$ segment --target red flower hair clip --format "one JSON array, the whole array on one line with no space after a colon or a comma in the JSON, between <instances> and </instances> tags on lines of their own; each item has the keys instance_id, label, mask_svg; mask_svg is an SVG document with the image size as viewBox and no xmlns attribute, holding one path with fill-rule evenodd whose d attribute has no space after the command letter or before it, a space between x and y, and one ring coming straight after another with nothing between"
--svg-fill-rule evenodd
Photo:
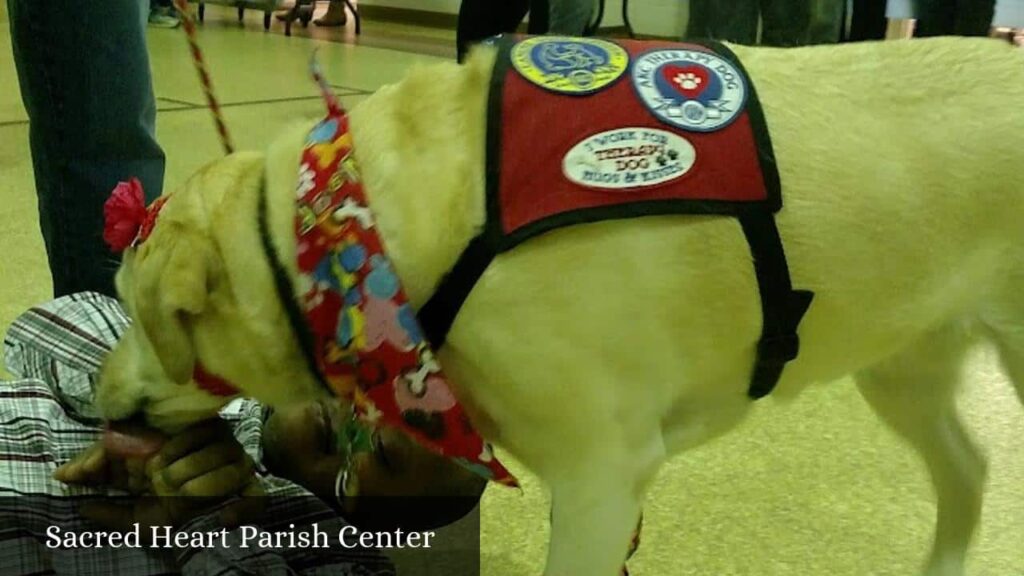
<instances>
[{"instance_id":1,"label":"red flower hair clip","mask_svg":"<svg viewBox=\"0 0 1024 576\"><path fill-rule=\"evenodd\" d=\"M128 182L122 182L117 185L104 205L104 214L105 222L103 238L113 252L121 252L130 247L135 247L146 239L152 230L159 212L168 196L164 196L156 200L147 210L142 185L138 179L133 178Z\"/></svg>"}]
</instances>

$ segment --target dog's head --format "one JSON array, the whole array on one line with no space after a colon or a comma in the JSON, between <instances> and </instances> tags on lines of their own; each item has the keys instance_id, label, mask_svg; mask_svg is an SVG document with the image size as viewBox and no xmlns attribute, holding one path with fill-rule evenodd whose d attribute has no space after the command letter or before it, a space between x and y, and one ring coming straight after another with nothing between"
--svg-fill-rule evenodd
<instances>
[{"instance_id":1,"label":"dog's head","mask_svg":"<svg viewBox=\"0 0 1024 576\"><path fill-rule=\"evenodd\" d=\"M126 250L116 278L117 291L133 323L103 364L97 395L98 408L106 419L117 420L143 416L148 425L172 432L216 413L232 396L214 395L198 386L194 376L199 368L231 383L242 394L275 406L306 400L325 394L306 366L274 286L274 277L260 241L257 211L260 190L264 183L264 156L259 154L236 154L206 166L165 202L150 235L140 245Z\"/></svg>"}]
</instances>

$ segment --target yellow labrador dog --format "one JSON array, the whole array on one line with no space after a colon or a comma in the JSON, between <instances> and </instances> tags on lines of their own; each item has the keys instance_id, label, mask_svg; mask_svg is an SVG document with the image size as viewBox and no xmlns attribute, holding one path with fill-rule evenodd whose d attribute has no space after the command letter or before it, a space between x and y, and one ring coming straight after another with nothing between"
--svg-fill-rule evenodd
<instances>
[{"instance_id":1,"label":"yellow labrador dog","mask_svg":"<svg viewBox=\"0 0 1024 576\"><path fill-rule=\"evenodd\" d=\"M795 286L815 291L815 301L800 326L801 354L785 370L775 394L789 397L808 385L855 373L861 391L883 420L918 450L930 471L938 497L937 531L926 574L962 575L965 554L979 518L986 461L968 438L953 406L960 365L974 332L993 341L1024 400L1024 192L1019 176L1024 157L1024 53L989 40L939 39L786 50L734 47L756 86L775 148L786 207L776 216ZM550 485L555 503L547 570L548 576L612 576L623 562L648 484L666 458L725 432L740 422L752 404L746 393L763 319L749 249L735 219L709 216L655 216L566 227L533 239L494 260L466 300L439 356L474 423L484 436L507 450ZM277 406L321 394L292 335L257 228L258 194L266 186L268 233L290 275L295 275L294 189L308 122L286 133L265 152L235 153L200 170L167 204L148 242L126 253L116 286L136 323L109 357L102 374L100 403L113 420L142 412L151 424L170 431L212 413L225 401L205 395L188 381L197 361L261 401ZM483 223L485 108L495 52L481 48L464 67L446 63L414 71L402 82L381 89L351 112L356 154L376 221L413 305L421 307Z\"/></svg>"}]
</instances>

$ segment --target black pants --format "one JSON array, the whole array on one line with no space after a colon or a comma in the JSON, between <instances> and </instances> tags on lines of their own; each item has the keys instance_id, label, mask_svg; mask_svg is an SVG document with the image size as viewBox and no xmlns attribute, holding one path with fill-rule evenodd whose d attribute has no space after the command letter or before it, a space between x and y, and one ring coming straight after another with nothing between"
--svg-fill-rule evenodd
<instances>
[{"instance_id":1,"label":"black pants","mask_svg":"<svg viewBox=\"0 0 1024 576\"><path fill-rule=\"evenodd\" d=\"M548 0L463 0L459 10L457 29L457 42L458 58L460 62L472 44L499 34L514 32L528 12L531 16L528 30L529 34L543 34L548 30Z\"/></svg>"},{"instance_id":2,"label":"black pants","mask_svg":"<svg viewBox=\"0 0 1024 576\"><path fill-rule=\"evenodd\" d=\"M688 25L686 37L692 39L712 38L750 45L756 44L760 22L762 46L791 46L839 42L845 3L840 0L708 0L691 0Z\"/></svg>"},{"instance_id":3,"label":"black pants","mask_svg":"<svg viewBox=\"0 0 1024 576\"><path fill-rule=\"evenodd\" d=\"M966 36L988 36L995 13L995 0L915 0L917 20L915 36L923 37L949 35Z\"/></svg>"},{"instance_id":4,"label":"black pants","mask_svg":"<svg viewBox=\"0 0 1024 576\"><path fill-rule=\"evenodd\" d=\"M73 0L7 0L14 60L29 121L29 143L34 171L41 231L47 251L55 297L88 290L115 296L113 279L121 258L103 242L104 204L117 183L137 176L143 184L148 202L161 195L166 157L155 139L156 107L151 78L144 26L149 0L110 0L94 3L84 10L81 2ZM52 18L59 13L75 14L75 18Z\"/></svg>"},{"instance_id":5,"label":"black pants","mask_svg":"<svg viewBox=\"0 0 1024 576\"><path fill-rule=\"evenodd\" d=\"M881 40L885 38L887 26L886 9L887 0L854 0L849 34L848 38L850 41Z\"/></svg>"}]
</instances>

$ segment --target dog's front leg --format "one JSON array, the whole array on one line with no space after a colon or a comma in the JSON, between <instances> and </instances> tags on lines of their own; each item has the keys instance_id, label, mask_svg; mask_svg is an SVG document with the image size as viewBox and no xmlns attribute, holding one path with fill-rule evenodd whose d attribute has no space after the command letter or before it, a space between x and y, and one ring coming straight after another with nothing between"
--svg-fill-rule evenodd
<instances>
[{"instance_id":1,"label":"dog's front leg","mask_svg":"<svg viewBox=\"0 0 1024 576\"><path fill-rule=\"evenodd\" d=\"M550 480L553 502L551 536L545 576L618 576L623 567L634 531L638 526L644 490L664 459L664 448L659 435L644 446L637 446L631 451L623 446L619 451L612 447L599 458L579 465L560 474L557 479Z\"/></svg>"},{"instance_id":2,"label":"dog's front leg","mask_svg":"<svg viewBox=\"0 0 1024 576\"><path fill-rule=\"evenodd\" d=\"M582 479L576 486L565 485L554 488L552 492L553 502L551 536L545 576L618 576L625 561L632 533L638 524L641 508L640 497L626 485L615 485L614 480L622 480L616 474L604 474Z\"/></svg>"}]
</instances>

